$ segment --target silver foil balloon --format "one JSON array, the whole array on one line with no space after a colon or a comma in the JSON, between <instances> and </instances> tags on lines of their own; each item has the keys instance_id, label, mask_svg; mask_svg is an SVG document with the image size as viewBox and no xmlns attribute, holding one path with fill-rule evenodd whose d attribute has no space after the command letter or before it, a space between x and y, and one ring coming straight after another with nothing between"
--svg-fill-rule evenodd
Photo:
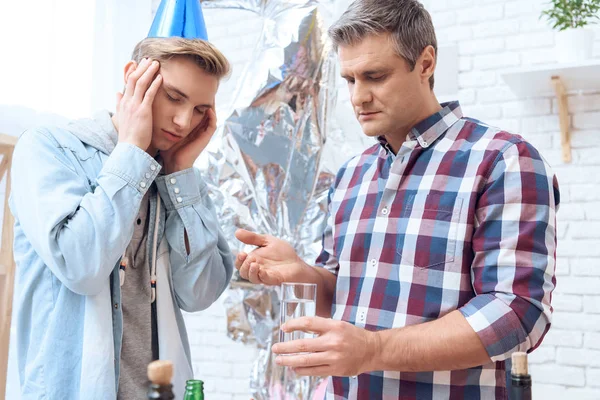
<instances>
[{"instance_id":1,"label":"silver foil balloon","mask_svg":"<svg viewBox=\"0 0 600 400\"><path fill-rule=\"evenodd\" d=\"M263 28L253 53L233 95L229 116L218 129L216 136L217 149L208 149L208 183L211 196L216 205L222 226L233 250L248 251L233 235L238 227L279 237L291 243L302 258L312 265L320 249L321 237L326 220L327 195L334 178L333 174L323 168L322 161L326 138L332 127L330 119L335 105L336 65L317 0L207 0L202 2L203 8L233 9L244 10L258 14L263 22ZM228 336L234 340L256 345L261 351L252 371L250 386L256 399L311 399L321 378L296 378L291 371L276 365L269 347L278 339L279 321L279 289L252 284L235 274L225 300L228 324Z\"/></svg>"}]
</instances>

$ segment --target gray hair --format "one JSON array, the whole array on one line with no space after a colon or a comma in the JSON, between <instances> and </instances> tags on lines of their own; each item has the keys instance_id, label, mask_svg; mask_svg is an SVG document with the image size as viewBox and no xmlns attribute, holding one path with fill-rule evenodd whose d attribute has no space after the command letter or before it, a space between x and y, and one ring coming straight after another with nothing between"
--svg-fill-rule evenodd
<instances>
[{"instance_id":1,"label":"gray hair","mask_svg":"<svg viewBox=\"0 0 600 400\"><path fill-rule=\"evenodd\" d=\"M434 48L437 57L437 42L434 27L430 15L419 1L415 0L355 0L348 8L336 23L329 28L329 35L332 40L336 50L341 45L355 45L368 36L390 33L398 55L407 61L413 71L416 62L426 47L430 45ZM432 75L429 81L431 90L434 86L434 76Z\"/></svg>"}]
</instances>

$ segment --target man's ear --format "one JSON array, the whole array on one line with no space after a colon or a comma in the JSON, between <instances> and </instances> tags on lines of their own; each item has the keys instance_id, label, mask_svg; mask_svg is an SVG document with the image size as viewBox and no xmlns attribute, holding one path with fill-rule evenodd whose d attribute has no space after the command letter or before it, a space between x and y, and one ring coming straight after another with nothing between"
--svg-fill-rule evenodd
<instances>
[{"instance_id":1,"label":"man's ear","mask_svg":"<svg viewBox=\"0 0 600 400\"><path fill-rule=\"evenodd\" d=\"M417 61L417 65L420 66L420 72L421 78L423 82L428 82L430 77L434 74L437 62L436 61L436 51L433 46L429 45L423 51L421 55Z\"/></svg>"},{"instance_id":2,"label":"man's ear","mask_svg":"<svg viewBox=\"0 0 600 400\"><path fill-rule=\"evenodd\" d=\"M138 65L134 60L131 60L125 65L124 70L124 83L126 86L128 78L131 74L132 73L137 69Z\"/></svg>"}]
</instances>

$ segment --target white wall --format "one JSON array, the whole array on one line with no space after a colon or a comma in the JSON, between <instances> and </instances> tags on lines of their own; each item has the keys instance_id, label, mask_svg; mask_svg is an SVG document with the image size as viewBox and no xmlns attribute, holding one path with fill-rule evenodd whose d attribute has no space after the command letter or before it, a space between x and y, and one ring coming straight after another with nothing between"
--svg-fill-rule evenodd
<instances>
[{"instance_id":1,"label":"white wall","mask_svg":"<svg viewBox=\"0 0 600 400\"><path fill-rule=\"evenodd\" d=\"M116 91L121 89L123 80L123 66L128 59L135 43L145 37L151 22L151 0L98 0L90 1L68 0L32 0L27 2L15 1L2 2L0 8L0 52L2 59L0 66L0 106L12 108L0 113L1 127L6 133L8 123L13 128L23 120L26 126L37 121L21 118L31 110L39 113L54 114L71 118L86 116L98 108L113 108ZM15 106L25 110L21 112L14 112Z\"/></svg>"},{"instance_id":2,"label":"white wall","mask_svg":"<svg viewBox=\"0 0 600 400\"><path fill-rule=\"evenodd\" d=\"M560 140L556 101L549 97L530 100L517 99L503 83L499 73L504 68L547 63L553 61L554 34L538 16L546 0L431 0L425 3L433 16L440 46L455 43L459 46L459 98L466 114L520 134L533 143L554 168L560 182L562 204L558 216L559 243L558 247L557 284L553 304L555 309L553 326L541 347L530 356L535 399L600 399L600 93L568 97L572 123L573 163L564 165L561 159ZM230 341L224 337L226 324L223 307L219 302L205 312L187 317L197 377L206 380L208 397L217 400L247 400L246 381L255 354L253 349ZM206 10L205 14L211 40L233 61L235 73L232 82L249 56L253 42L255 23L239 23L237 18L225 11ZM349 147L358 152L370 142L362 137L358 125L354 122L346 90L340 83L339 102L336 113ZM595 57L600 59L600 30L596 28ZM219 96L222 101L227 99L229 87L224 87ZM338 0L340 7L350 4L348 0Z\"/></svg>"}]
</instances>

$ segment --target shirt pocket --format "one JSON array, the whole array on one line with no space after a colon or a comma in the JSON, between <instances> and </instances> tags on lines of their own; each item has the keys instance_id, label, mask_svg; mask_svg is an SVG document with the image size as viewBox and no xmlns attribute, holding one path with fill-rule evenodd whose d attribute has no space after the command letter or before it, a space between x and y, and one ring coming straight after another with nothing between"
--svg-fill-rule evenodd
<instances>
[{"instance_id":1,"label":"shirt pocket","mask_svg":"<svg viewBox=\"0 0 600 400\"><path fill-rule=\"evenodd\" d=\"M84 179L90 192L94 192L97 186L97 178L102 166L102 161L100 151L92 147L87 146L87 147L76 149L69 147L62 147L63 152L66 154L74 168L75 172Z\"/></svg>"},{"instance_id":2,"label":"shirt pocket","mask_svg":"<svg viewBox=\"0 0 600 400\"><path fill-rule=\"evenodd\" d=\"M411 196L406 203L401 213L398 223L398 231L397 252L400 257L400 265L406 265L424 269L447 269L449 264L454 264L457 260L457 237L459 232L463 199L455 193L444 193L440 194L419 194Z\"/></svg>"}]
</instances>

